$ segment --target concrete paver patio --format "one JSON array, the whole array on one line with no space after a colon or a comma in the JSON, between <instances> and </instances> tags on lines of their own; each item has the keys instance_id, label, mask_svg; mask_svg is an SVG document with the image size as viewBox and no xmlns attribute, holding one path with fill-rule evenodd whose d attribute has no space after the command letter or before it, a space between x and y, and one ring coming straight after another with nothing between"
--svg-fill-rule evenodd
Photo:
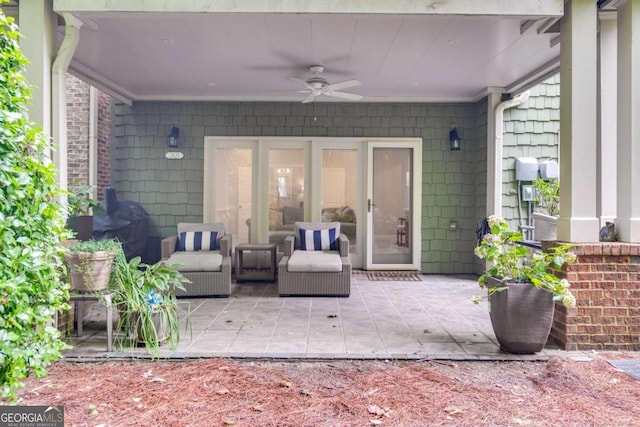
<instances>
[{"instance_id":1,"label":"concrete paver patio","mask_svg":"<svg viewBox=\"0 0 640 427\"><path fill-rule=\"evenodd\" d=\"M473 304L472 295L482 294L474 276L421 275L422 281L371 281L362 271L353 274L351 297L345 298L323 297L278 297L276 283L233 283L230 298L196 298L180 300L180 307L190 311L191 330L186 332L182 329L180 345L174 353L163 347L162 357L182 358L220 357L306 359L407 359L499 360L546 359L550 355L564 352L549 346L537 355L512 355L501 352L493 334L486 303ZM106 324L102 308L96 303L85 319L84 337L73 338L74 348L64 353L67 359L93 359L135 357L148 357L144 349L119 348L116 344L112 353L106 353Z\"/></svg>"}]
</instances>

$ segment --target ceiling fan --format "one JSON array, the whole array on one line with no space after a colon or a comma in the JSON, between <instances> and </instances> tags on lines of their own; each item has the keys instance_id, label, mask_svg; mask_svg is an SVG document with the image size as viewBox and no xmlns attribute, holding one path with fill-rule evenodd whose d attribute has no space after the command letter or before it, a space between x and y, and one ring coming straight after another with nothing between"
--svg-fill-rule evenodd
<instances>
[{"instance_id":1,"label":"ceiling fan","mask_svg":"<svg viewBox=\"0 0 640 427\"><path fill-rule=\"evenodd\" d=\"M360 81L354 79L332 84L320 76L325 67L318 65L311 65L310 70L313 76L305 80L292 77L289 77L290 80L301 84L308 90L300 91L301 93L310 93L301 103L308 103L313 101L318 96L322 95L339 98L353 100L359 100L363 97L360 95L350 93L342 92L339 90L362 85Z\"/></svg>"}]
</instances>

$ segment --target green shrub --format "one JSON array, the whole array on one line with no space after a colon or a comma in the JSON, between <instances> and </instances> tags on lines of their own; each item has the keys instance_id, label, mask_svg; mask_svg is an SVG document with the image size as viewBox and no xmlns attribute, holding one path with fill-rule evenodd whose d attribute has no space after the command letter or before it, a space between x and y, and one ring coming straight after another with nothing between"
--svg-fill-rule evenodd
<instances>
[{"instance_id":1,"label":"green shrub","mask_svg":"<svg viewBox=\"0 0 640 427\"><path fill-rule=\"evenodd\" d=\"M61 281L62 263L61 239L64 233L63 209L55 199L60 193L56 183L54 167L47 155L51 147L43 134L28 120L27 113L30 91L23 74L26 61L18 46L19 32L11 18L6 18L0 9L0 387L0 401L14 402L18 389L29 375L42 376L46 374L46 367L61 356L61 351L65 346L53 321L56 311L68 308L68 286Z\"/></svg>"},{"instance_id":2,"label":"green shrub","mask_svg":"<svg viewBox=\"0 0 640 427\"><path fill-rule=\"evenodd\" d=\"M544 213L546 213L551 216L559 216L559 204L560 200L559 189L559 182L556 180L550 180L546 181L541 178L538 178L533 182L536 190L536 211L540 210Z\"/></svg>"}]
</instances>

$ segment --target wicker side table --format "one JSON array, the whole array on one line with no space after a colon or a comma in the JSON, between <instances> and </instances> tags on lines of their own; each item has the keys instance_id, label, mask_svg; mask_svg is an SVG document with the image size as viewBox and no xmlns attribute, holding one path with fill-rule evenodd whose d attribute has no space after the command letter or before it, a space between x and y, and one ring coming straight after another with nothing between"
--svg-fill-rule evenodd
<instances>
[{"instance_id":1,"label":"wicker side table","mask_svg":"<svg viewBox=\"0 0 640 427\"><path fill-rule=\"evenodd\" d=\"M267 243L262 244L242 243L237 245L235 249L236 267L236 281L275 281L276 271L276 245ZM268 252L269 264L268 268L260 268L250 269L245 266L244 257L246 251L251 252Z\"/></svg>"}]
</instances>

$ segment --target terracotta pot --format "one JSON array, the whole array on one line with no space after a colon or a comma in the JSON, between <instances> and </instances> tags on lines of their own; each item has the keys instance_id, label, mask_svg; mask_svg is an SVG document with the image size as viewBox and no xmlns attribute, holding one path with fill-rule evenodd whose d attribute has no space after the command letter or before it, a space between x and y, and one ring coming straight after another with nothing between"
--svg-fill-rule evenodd
<instances>
[{"instance_id":1,"label":"terracotta pot","mask_svg":"<svg viewBox=\"0 0 640 427\"><path fill-rule=\"evenodd\" d=\"M103 290L107 288L109 283L115 253L107 251L99 251L95 252L67 252L65 255L65 263L69 270L69 278L72 290L80 292L94 292Z\"/></svg>"},{"instance_id":2,"label":"terracotta pot","mask_svg":"<svg viewBox=\"0 0 640 427\"><path fill-rule=\"evenodd\" d=\"M555 306L551 292L526 283L505 283L506 290L489 295L489 301L491 305L490 316L494 332L502 350L512 353L522 354L535 353L542 350L547 340L552 326ZM489 278L489 286L493 287L500 283L497 279Z\"/></svg>"}]
</instances>

